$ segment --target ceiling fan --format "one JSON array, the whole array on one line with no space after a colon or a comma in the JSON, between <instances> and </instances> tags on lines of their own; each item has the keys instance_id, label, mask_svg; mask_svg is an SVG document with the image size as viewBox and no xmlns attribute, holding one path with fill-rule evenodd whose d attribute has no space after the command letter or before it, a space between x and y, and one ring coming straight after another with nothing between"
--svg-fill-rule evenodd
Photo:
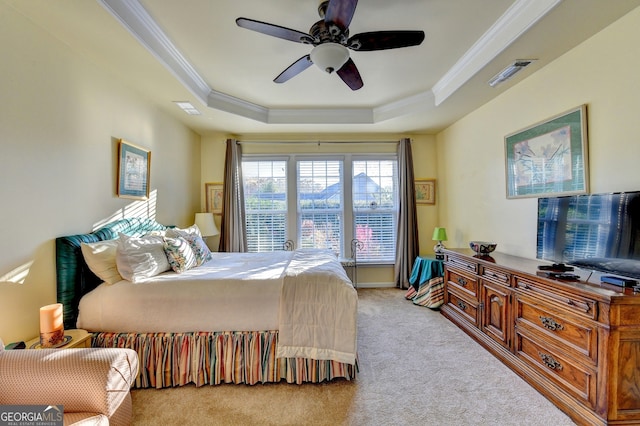
<instances>
[{"instance_id":1,"label":"ceiling fan","mask_svg":"<svg viewBox=\"0 0 640 426\"><path fill-rule=\"evenodd\" d=\"M321 19L310 28L309 34L289 28L241 17L236 19L237 26L282 39L307 44L314 46L310 53L302 57L293 63L273 80L277 83L283 83L305 70L313 64L328 73L336 72L341 79L353 90L358 90L364 85L359 72L349 53L349 49L356 51L371 51L391 49L413 46L421 44L425 37L424 31L380 31L359 33L349 38L349 27L357 5L357 0L327 0L320 3L318 10Z\"/></svg>"}]
</instances>

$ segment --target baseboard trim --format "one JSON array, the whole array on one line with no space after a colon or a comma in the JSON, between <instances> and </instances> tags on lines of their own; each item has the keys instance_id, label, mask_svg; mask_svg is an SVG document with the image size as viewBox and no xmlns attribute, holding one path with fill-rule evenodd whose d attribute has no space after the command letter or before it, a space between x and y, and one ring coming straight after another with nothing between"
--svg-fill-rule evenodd
<instances>
[{"instance_id":1,"label":"baseboard trim","mask_svg":"<svg viewBox=\"0 0 640 426\"><path fill-rule=\"evenodd\" d=\"M357 284L357 288L394 288L395 284L391 282L373 282L371 283L359 283Z\"/></svg>"}]
</instances>

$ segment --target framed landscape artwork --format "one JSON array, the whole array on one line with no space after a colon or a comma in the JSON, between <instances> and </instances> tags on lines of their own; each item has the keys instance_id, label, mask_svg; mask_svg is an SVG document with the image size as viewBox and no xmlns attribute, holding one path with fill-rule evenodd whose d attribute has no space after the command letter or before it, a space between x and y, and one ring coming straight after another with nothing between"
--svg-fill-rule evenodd
<instances>
[{"instance_id":1,"label":"framed landscape artwork","mask_svg":"<svg viewBox=\"0 0 640 426\"><path fill-rule=\"evenodd\" d=\"M415 183L416 205L424 204L431 205L435 204L435 179L416 179L414 185Z\"/></svg>"},{"instance_id":2,"label":"framed landscape artwork","mask_svg":"<svg viewBox=\"0 0 640 426\"><path fill-rule=\"evenodd\" d=\"M144 200L149 198L149 183L151 160L151 152L121 139L118 148L118 170L117 195L122 198L128 198Z\"/></svg>"},{"instance_id":3,"label":"framed landscape artwork","mask_svg":"<svg viewBox=\"0 0 640 426\"><path fill-rule=\"evenodd\" d=\"M506 198L542 197L560 195L586 194L589 190L586 115L586 104L505 137L506 183Z\"/></svg>"},{"instance_id":4,"label":"framed landscape artwork","mask_svg":"<svg viewBox=\"0 0 640 426\"><path fill-rule=\"evenodd\" d=\"M222 214L223 196L223 183L205 183L206 203L206 211L216 214Z\"/></svg>"}]
</instances>

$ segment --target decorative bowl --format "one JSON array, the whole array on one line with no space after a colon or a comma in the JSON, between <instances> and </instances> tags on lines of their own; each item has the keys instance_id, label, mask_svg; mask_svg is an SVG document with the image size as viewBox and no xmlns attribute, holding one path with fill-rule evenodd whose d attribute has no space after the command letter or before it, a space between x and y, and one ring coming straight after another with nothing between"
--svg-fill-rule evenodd
<instances>
[{"instance_id":1,"label":"decorative bowl","mask_svg":"<svg viewBox=\"0 0 640 426\"><path fill-rule=\"evenodd\" d=\"M496 249L497 243L492 242L480 241L471 241L469 244L471 249L479 255L487 255L491 253Z\"/></svg>"}]
</instances>

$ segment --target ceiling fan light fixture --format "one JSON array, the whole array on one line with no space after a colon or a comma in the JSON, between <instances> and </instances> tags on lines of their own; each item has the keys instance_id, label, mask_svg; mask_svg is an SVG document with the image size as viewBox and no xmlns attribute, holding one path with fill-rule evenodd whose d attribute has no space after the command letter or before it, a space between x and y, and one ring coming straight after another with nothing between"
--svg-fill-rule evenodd
<instances>
[{"instance_id":1,"label":"ceiling fan light fixture","mask_svg":"<svg viewBox=\"0 0 640 426\"><path fill-rule=\"evenodd\" d=\"M323 43L313 48L310 54L311 61L322 70L331 73L341 69L344 64L348 61L349 57L348 49L344 46L337 43Z\"/></svg>"},{"instance_id":2,"label":"ceiling fan light fixture","mask_svg":"<svg viewBox=\"0 0 640 426\"><path fill-rule=\"evenodd\" d=\"M489 86L494 87L499 84L506 81L512 77L518 72L536 60L534 59L520 59L515 61L497 74L492 78L488 82Z\"/></svg>"}]
</instances>

